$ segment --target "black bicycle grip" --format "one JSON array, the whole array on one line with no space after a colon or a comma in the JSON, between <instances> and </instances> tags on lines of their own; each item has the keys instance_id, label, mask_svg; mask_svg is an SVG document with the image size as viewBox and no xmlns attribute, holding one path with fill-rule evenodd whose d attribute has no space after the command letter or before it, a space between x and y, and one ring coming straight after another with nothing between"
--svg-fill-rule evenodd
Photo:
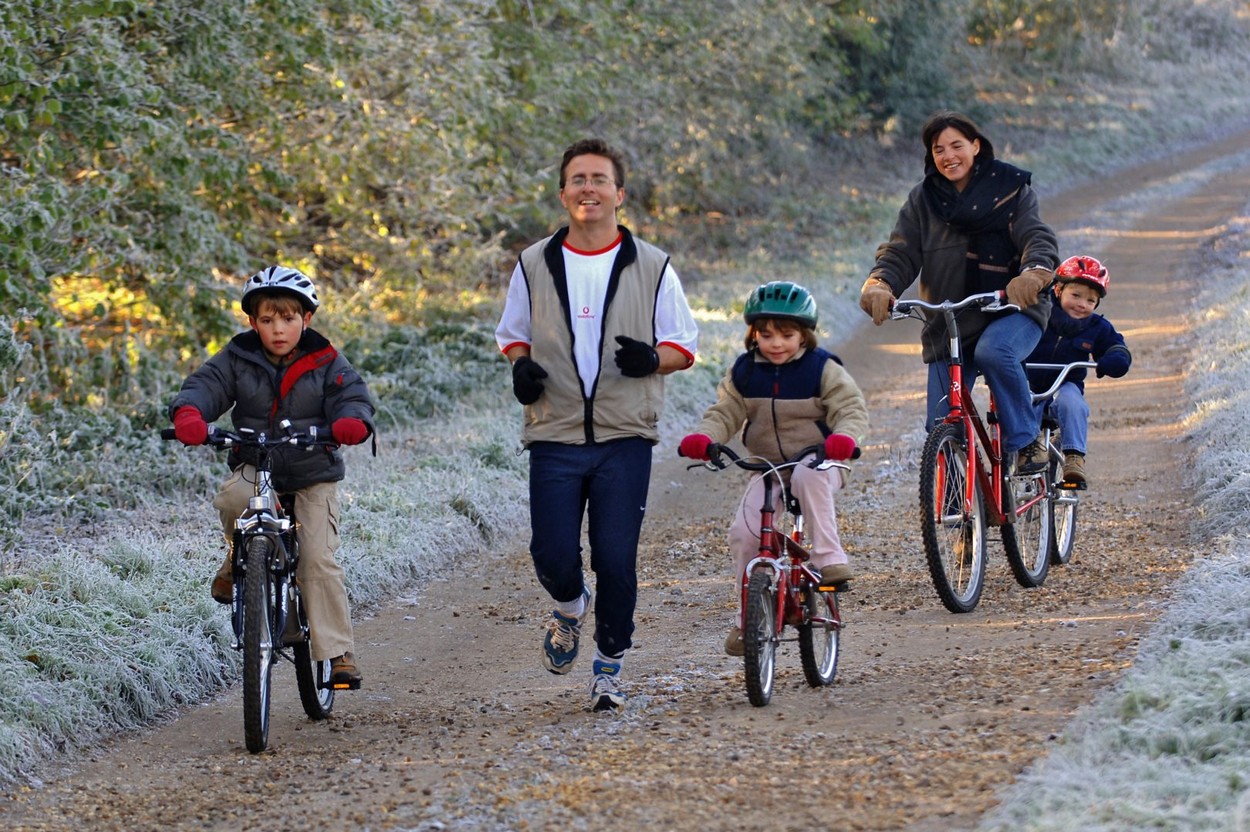
<instances>
[{"instance_id":1,"label":"black bicycle grip","mask_svg":"<svg viewBox=\"0 0 1250 832\"><path fill-rule=\"evenodd\" d=\"M163 440L173 440L177 438L176 433L174 428L165 428L160 431L160 438Z\"/></svg>"}]
</instances>

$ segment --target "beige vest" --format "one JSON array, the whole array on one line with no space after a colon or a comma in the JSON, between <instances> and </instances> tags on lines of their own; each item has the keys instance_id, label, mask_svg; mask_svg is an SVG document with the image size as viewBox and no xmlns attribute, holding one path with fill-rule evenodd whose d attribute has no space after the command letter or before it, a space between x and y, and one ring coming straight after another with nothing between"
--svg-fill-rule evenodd
<instances>
[{"instance_id":1,"label":"beige vest","mask_svg":"<svg viewBox=\"0 0 1250 832\"><path fill-rule=\"evenodd\" d=\"M574 358L573 340L562 249L567 228L530 246L521 254L520 264L527 283L531 308L531 358L548 372L543 394L536 403L525 407L524 444L541 441L578 445L639 436L658 443L657 426L662 408L664 380L658 373L639 379L623 376L615 363L616 335L624 335L655 346L654 321L656 300L668 256L658 248L636 239L622 226L622 239L609 281L600 344L599 375L594 389L584 394Z\"/></svg>"}]
</instances>

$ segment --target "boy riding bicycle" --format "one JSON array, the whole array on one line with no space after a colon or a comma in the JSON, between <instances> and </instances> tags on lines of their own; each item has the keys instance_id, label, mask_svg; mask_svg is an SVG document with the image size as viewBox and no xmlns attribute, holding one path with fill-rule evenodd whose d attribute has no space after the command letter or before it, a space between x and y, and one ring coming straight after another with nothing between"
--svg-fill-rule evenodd
<instances>
[{"instance_id":1,"label":"boy riding bicycle","mask_svg":"<svg viewBox=\"0 0 1250 832\"><path fill-rule=\"evenodd\" d=\"M1109 273L1097 259L1086 256L1073 256L1064 261L1056 271L1057 283L1052 300L1053 307L1047 327L1038 345L1027 359L1027 363L1065 364L1078 361L1097 361L1096 376L1122 377L1129 371L1132 357L1123 337L1105 317L1094 312L1108 291ZM1059 425L1061 448L1064 455L1063 481L1082 486L1088 484L1084 464L1087 447L1089 407L1084 397L1085 369L1078 369L1071 372L1050 403L1051 411ZM1028 370L1030 385L1035 392L1044 392L1054 383L1058 370ZM1041 463L1045 463L1045 449L1040 449Z\"/></svg>"},{"instance_id":2,"label":"boy riding bicycle","mask_svg":"<svg viewBox=\"0 0 1250 832\"><path fill-rule=\"evenodd\" d=\"M364 380L326 338L308 326L320 303L313 282L297 270L273 265L252 276L245 284L241 302L251 330L238 335L186 379L169 408L177 439L187 445L201 445L207 440L207 425L229 411L235 428L274 434L285 419L298 430L329 425L333 439L343 446L363 443L373 432L373 406ZM331 683L358 685L361 677L353 656L353 632L342 570L333 557L339 545L339 505L336 483L344 477L345 463L337 447L312 450L292 447L275 450L271 458L275 486L280 493L294 493L300 554L297 578L307 610L314 661L331 660ZM227 544L227 557L211 583L211 595L218 603L232 603L233 582L230 549L235 522L253 495L256 473L254 451L235 448L229 461L232 471L212 502L219 512Z\"/></svg>"},{"instance_id":3,"label":"boy riding bicycle","mask_svg":"<svg viewBox=\"0 0 1250 832\"><path fill-rule=\"evenodd\" d=\"M818 317L815 300L807 289L791 282L771 282L753 289L744 311L746 352L739 356L718 386L717 401L708 408L697 428L680 442L679 453L686 458L708 460L708 445L725 443L740 432L748 452L778 464L806 446L824 443L826 458L842 461L858 456L858 445L868 428L867 406L859 387L834 355L818 347L815 329ZM811 563L826 584L849 580L854 575L838 533L834 494L844 483L839 469L821 470L798 465L789 474L792 493L800 503L812 541ZM756 478L747 490L729 531L729 545L734 558L734 581L740 580L747 563L758 553L760 530L750 526L763 500L763 478ZM735 623L725 641L726 654L743 655L742 631Z\"/></svg>"}]
</instances>

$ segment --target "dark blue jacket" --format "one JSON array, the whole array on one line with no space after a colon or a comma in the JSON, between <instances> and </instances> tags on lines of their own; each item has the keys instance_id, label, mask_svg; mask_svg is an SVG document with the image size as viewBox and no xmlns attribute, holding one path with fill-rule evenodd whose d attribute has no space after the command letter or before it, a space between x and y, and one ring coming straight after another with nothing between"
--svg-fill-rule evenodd
<instances>
[{"instance_id":1,"label":"dark blue jacket","mask_svg":"<svg viewBox=\"0 0 1250 832\"><path fill-rule=\"evenodd\" d=\"M1063 310L1057 296L1052 296L1053 306L1048 325L1038 345L1027 359L1026 363L1064 364L1079 361L1098 361L1097 376L1120 377L1127 373L1131 364L1131 354L1122 336L1106 318L1096 313L1084 319L1074 319ZM1047 390L1058 375L1057 371L1032 370L1028 373L1031 387L1035 393ZM1083 391L1086 369L1073 370L1066 378Z\"/></svg>"}]
</instances>

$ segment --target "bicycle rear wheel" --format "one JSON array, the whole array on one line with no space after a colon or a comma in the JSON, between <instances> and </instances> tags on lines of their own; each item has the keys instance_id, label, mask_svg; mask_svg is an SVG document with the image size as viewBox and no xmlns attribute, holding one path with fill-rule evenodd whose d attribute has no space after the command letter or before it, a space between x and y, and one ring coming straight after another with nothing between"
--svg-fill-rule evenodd
<instances>
[{"instance_id":1,"label":"bicycle rear wheel","mask_svg":"<svg viewBox=\"0 0 1250 832\"><path fill-rule=\"evenodd\" d=\"M313 660L310 641L306 636L292 646L298 688L302 706L307 716L314 720L326 719L330 713L334 704L335 690L328 685L331 672L331 660ZM296 601L290 614L297 615L302 632L307 633L307 621L301 594L296 591L294 596Z\"/></svg>"},{"instance_id":2,"label":"bicycle rear wheel","mask_svg":"<svg viewBox=\"0 0 1250 832\"><path fill-rule=\"evenodd\" d=\"M1052 517L1053 531L1051 538L1050 560L1053 565L1063 565L1069 562L1073 553L1075 541L1079 500L1079 492L1074 489L1063 489L1056 486L1052 488ZM1060 464L1052 461L1050 472L1051 483L1057 483L1062 479Z\"/></svg>"},{"instance_id":3,"label":"bicycle rear wheel","mask_svg":"<svg viewBox=\"0 0 1250 832\"><path fill-rule=\"evenodd\" d=\"M271 541L263 536L256 536L248 540L246 554L243 636L244 656L243 679L244 729L246 746L251 753L263 752L267 746L271 692L271 674L275 656L272 614L277 599L272 596L273 586L268 569Z\"/></svg>"},{"instance_id":4,"label":"bicycle rear wheel","mask_svg":"<svg viewBox=\"0 0 1250 832\"><path fill-rule=\"evenodd\" d=\"M920 477L920 498L922 537L931 578L940 599L949 611L956 613L971 612L978 603L984 586L986 524L982 492L972 476L973 498L971 506L965 511L965 495L969 480L969 451L962 425L943 423L934 427L928 436L922 453Z\"/></svg>"},{"instance_id":5,"label":"bicycle rear wheel","mask_svg":"<svg viewBox=\"0 0 1250 832\"><path fill-rule=\"evenodd\" d=\"M1035 475L1014 477L1006 486L1012 488L1015 496L1016 515L1013 523L1002 526L1002 539L1011 571L1019 584L1027 589L1042 586L1049 568L1054 530L1051 498L1047 488L1048 473L1044 471Z\"/></svg>"},{"instance_id":6,"label":"bicycle rear wheel","mask_svg":"<svg viewBox=\"0 0 1250 832\"><path fill-rule=\"evenodd\" d=\"M837 592L819 592L816 586L809 585L805 590L804 611L804 622L798 626L798 639L803 670L808 684L813 687L827 686L834 681L839 657L841 623Z\"/></svg>"},{"instance_id":7,"label":"bicycle rear wheel","mask_svg":"<svg viewBox=\"0 0 1250 832\"><path fill-rule=\"evenodd\" d=\"M758 568L751 574L748 584L746 599L746 626L743 633L745 678L749 701L755 706L762 707L769 703L773 688L777 645L776 620L776 592L771 586L769 569Z\"/></svg>"}]
</instances>

